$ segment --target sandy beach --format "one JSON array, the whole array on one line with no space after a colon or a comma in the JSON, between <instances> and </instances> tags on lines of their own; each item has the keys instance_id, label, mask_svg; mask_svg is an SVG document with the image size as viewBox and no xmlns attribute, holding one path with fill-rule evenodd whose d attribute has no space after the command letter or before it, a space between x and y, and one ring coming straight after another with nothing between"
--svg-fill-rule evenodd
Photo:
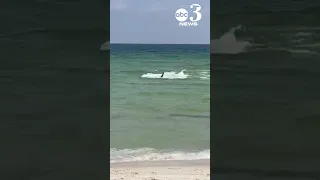
<instances>
[{"instance_id":1,"label":"sandy beach","mask_svg":"<svg viewBox=\"0 0 320 180\"><path fill-rule=\"evenodd\" d=\"M110 176L110 180L210 180L210 164L209 160L200 160L178 161L174 161L168 160L166 161L149 161L135 162L131 162L111 163Z\"/></svg>"}]
</instances>

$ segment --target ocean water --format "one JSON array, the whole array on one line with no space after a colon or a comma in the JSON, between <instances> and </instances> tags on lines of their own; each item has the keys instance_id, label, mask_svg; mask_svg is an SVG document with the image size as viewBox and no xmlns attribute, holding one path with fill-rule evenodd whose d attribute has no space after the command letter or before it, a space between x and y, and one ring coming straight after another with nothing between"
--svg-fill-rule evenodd
<instances>
[{"instance_id":1,"label":"ocean water","mask_svg":"<svg viewBox=\"0 0 320 180\"><path fill-rule=\"evenodd\" d=\"M295 176L303 178L320 177L314 173L319 171L319 157L318 153L320 149L318 138L320 110L320 85L318 81L320 74L320 28L314 25L295 25L290 24L276 25L272 24L258 25L234 23L233 25L223 23L214 28L216 33L211 42L211 62L213 90L211 96L212 100L211 125L212 148L216 155L212 160L217 175L235 172L243 172L248 179L255 179L250 175L257 175L261 178L268 176L287 178ZM219 172L219 167L227 167L230 169ZM251 15L246 17L254 19Z\"/></svg>"},{"instance_id":2,"label":"ocean water","mask_svg":"<svg viewBox=\"0 0 320 180\"><path fill-rule=\"evenodd\" d=\"M0 97L1 101L0 118L0 137L2 144L0 151L1 179L78 179L108 179L109 135L109 112L107 79L109 60L109 54L99 50L100 45L109 38L109 3L104 1L70 1L66 0L24 1L19 0L15 1L2 1L0 8L0 54L1 58L0 67Z\"/></svg>"},{"instance_id":3,"label":"ocean water","mask_svg":"<svg viewBox=\"0 0 320 180\"><path fill-rule=\"evenodd\" d=\"M26 33L22 35L1 37L0 42L2 59L1 64L1 86L0 90L2 106L0 113L1 117L0 128L1 141L5 144L1 148L1 167L5 167L1 173L4 179L33 179L39 178L48 179L60 177L74 179L90 178L99 179L106 179L107 173L101 173L108 165L109 138L108 125L108 115L109 102L107 92L108 54L99 50L100 45L106 40L105 31L88 30L84 31L80 30L65 30L49 31Z\"/></svg>"},{"instance_id":4,"label":"ocean water","mask_svg":"<svg viewBox=\"0 0 320 180\"><path fill-rule=\"evenodd\" d=\"M217 179L320 179L319 137L320 99L319 94L320 86L318 82L320 71L320 48L319 1L310 0L296 1L258 1L254 3L245 0L243 1L234 1L227 4L222 1L213 1L211 11L211 64L213 89L211 95L211 114L211 148L215 156L211 158L212 176Z\"/></svg>"},{"instance_id":5,"label":"ocean water","mask_svg":"<svg viewBox=\"0 0 320 180\"><path fill-rule=\"evenodd\" d=\"M111 56L110 63L110 105L111 121L110 140L111 152L110 162L145 160L160 160L173 159L177 160L192 159L205 159L210 158L210 127L210 45L188 45L124 44L111 44L110 49Z\"/></svg>"}]
</instances>

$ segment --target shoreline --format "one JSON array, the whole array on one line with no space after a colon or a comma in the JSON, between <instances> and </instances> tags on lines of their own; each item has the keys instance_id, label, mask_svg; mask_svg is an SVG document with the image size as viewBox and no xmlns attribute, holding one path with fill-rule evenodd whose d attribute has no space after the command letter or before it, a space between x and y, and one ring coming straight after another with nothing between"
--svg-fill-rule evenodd
<instances>
[{"instance_id":1,"label":"shoreline","mask_svg":"<svg viewBox=\"0 0 320 180\"><path fill-rule=\"evenodd\" d=\"M199 166L210 166L210 159L200 159L198 160L163 160L145 161L134 161L122 162L118 162L110 163L110 167L112 168L119 167L128 167L137 166L141 167L158 166Z\"/></svg>"},{"instance_id":2,"label":"shoreline","mask_svg":"<svg viewBox=\"0 0 320 180\"><path fill-rule=\"evenodd\" d=\"M124 162L110 163L110 176L111 180L179 180L210 180L210 159L204 159L202 160L175 160L153 161L144 161Z\"/></svg>"}]
</instances>

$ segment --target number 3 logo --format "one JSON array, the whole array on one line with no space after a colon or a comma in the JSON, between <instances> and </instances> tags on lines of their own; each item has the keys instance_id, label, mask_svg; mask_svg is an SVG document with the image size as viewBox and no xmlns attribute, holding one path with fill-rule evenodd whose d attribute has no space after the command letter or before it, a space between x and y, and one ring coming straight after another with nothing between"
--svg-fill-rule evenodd
<instances>
[{"instance_id":1,"label":"number 3 logo","mask_svg":"<svg viewBox=\"0 0 320 180\"><path fill-rule=\"evenodd\" d=\"M193 4L189 7L192 8L196 7L194 8L196 9L192 12L196 14L196 19L193 18L195 17L190 17L190 21L196 22L197 21L201 20L202 16L202 15L199 11L201 10L201 6L198 4Z\"/></svg>"}]
</instances>

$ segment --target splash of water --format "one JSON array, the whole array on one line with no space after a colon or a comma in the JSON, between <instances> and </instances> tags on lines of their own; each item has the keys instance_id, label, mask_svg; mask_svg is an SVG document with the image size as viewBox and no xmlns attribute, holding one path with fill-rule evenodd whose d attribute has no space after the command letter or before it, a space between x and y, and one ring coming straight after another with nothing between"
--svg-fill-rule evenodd
<instances>
[{"instance_id":1,"label":"splash of water","mask_svg":"<svg viewBox=\"0 0 320 180\"><path fill-rule=\"evenodd\" d=\"M151 148L140 148L138 149L124 149L120 150L116 149L110 149L110 163L121 162L143 161L153 161L174 160L193 160L206 159L210 159L210 150L195 151L191 152L175 151L166 151L162 150L162 151Z\"/></svg>"},{"instance_id":2,"label":"splash of water","mask_svg":"<svg viewBox=\"0 0 320 180\"><path fill-rule=\"evenodd\" d=\"M109 41L106 41L105 43L100 46L100 50L103 51L111 50L110 49L110 45Z\"/></svg>"},{"instance_id":3,"label":"splash of water","mask_svg":"<svg viewBox=\"0 0 320 180\"><path fill-rule=\"evenodd\" d=\"M211 53L216 54L237 54L242 52L246 52L248 48L252 46L252 45L250 42L246 41L237 41L235 34L236 31L239 30L243 30L243 26L242 25L238 25L238 26L232 28L226 33L218 39L215 39L211 40Z\"/></svg>"},{"instance_id":4,"label":"splash of water","mask_svg":"<svg viewBox=\"0 0 320 180\"><path fill-rule=\"evenodd\" d=\"M164 72L163 77L161 77L162 73L158 74L159 73L147 73L142 75L141 77L144 78L159 79L159 78L166 79L186 79L189 75L184 73L185 70L183 70L178 73L174 72L175 71L168 72Z\"/></svg>"}]
</instances>

